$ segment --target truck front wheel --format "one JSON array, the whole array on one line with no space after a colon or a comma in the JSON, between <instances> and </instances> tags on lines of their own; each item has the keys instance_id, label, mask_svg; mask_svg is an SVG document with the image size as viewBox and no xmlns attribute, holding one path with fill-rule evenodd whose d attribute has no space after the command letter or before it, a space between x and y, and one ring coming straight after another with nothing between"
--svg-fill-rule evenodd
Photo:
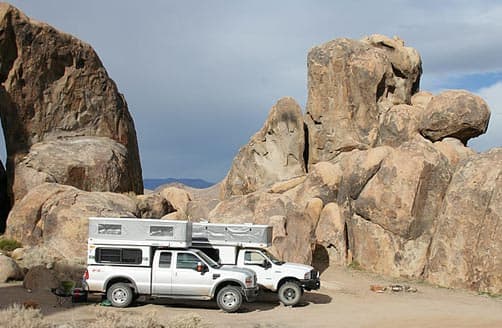
<instances>
[{"instance_id":1,"label":"truck front wheel","mask_svg":"<svg viewBox=\"0 0 502 328\"><path fill-rule=\"evenodd\" d=\"M217 295L217 303L220 309L228 313L236 312L240 307L242 303L242 295L239 288L234 286L226 286L219 291Z\"/></svg>"},{"instance_id":2,"label":"truck front wheel","mask_svg":"<svg viewBox=\"0 0 502 328\"><path fill-rule=\"evenodd\" d=\"M286 306L293 306L297 304L300 300L302 293L302 288L296 283L292 281L288 281L281 286L278 291L279 300Z\"/></svg>"},{"instance_id":3,"label":"truck front wheel","mask_svg":"<svg viewBox=\"0 0 502 328\"><path fill-rule=\"evenodd\" d=\"M124 283L114 283L107 291L107 296L108 300L112 303L112 306L117 307L124 308L130 305L133 299L133 292L130 286Z\"/></svg>"}]
</instances>

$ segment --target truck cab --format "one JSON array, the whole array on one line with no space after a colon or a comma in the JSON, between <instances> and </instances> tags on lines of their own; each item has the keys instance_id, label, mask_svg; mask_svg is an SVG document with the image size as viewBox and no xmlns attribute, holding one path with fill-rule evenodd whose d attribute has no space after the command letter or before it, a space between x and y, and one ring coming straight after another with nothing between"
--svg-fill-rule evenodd
<instances>
[{"instance_id":1,"label":"truck cab","mask_svg":"<svg viewBox=\"0 0 502 328\"><path fill-rule=\"evenodd\" d=\"M243 248L239 250L237 261L237 266L251 269L256 272L259 285L271 291L277 291L285 280L295 281L302 289L309 291L319 289L320 285L318 272L312 267L307 265L282 261L278 259L272 254L265 249L251 248Z\"/></svg>"},{"instance_id":2,"label":"truck cab","mask_svg":"<svg viewBox=\"0 0 502 328\"><path fill-rule=\"evenodd\" d=\"M319 273L312 266L282 261L265 249L271 246L272 227L266 225L238 224L216 224L204 222L193 224L193 246L201 250L217 262L227 266L252 269L257 274L257 282L261 289L277 293L280 301L287 306L293 306L299 303L304 292L319 289L320 285Z\"/></svg>"}]
</instances>

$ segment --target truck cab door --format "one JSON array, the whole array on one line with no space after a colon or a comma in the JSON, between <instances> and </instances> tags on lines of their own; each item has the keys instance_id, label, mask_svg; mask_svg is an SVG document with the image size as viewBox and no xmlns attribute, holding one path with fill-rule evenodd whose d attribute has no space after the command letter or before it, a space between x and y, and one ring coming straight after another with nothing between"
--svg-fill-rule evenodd
<instances>
[{"instance_id":1,"label":"truck cab door","mask_svg":"<svg viewBox=\"0 0 502 328\"><path fill-rule=\"evenodd\" d=\"M257 277L257 283L262 286L268 289L273 290L275 285L273 277L274 264L269 261L261 252L253 250L244 250L244 266L252 270L256 273Z\"/></svg>"},{"instance_id":2,"label":"truck cab door","mask_svg":"<svg viewBox=\"0 0 502 328\"><path fill-rule=\"evenodd\" d=\"M153 265L152 270L152 295L168 295L172 294L172 287L173 253L170 251L158 251L158 256L155 256Z\"/></svg>"},{"instance_id":3,"label":"truck cab door","mask_svg":"<svg viewBox=\"0 0 502 328\"><path fill-rule=\"evenodd\" d=\"M177 253L173 277L172 290L173 295L187 295L206 296L210 296L210 292L214 282L214 278L211 272L212 269L200 258L193 253L180 251ZM200 268L201 263L203 267L203 270L199 272Z\"/></svg>"}]
</instances>

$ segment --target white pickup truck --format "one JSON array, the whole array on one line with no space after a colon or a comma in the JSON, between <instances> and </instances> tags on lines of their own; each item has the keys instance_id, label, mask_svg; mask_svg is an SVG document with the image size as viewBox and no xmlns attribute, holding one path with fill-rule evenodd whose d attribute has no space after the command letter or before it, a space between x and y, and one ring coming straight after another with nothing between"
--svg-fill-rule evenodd
<instances>
[{"instance_id":1,"label":"white pickup truck","mask_svg":"<svg viewBox=\"0 0 502 328\"><path fill-rule=\"evenodd\" d=\"M299 303L305 290L309 291L320 289L319 273L312 266L282 261L278 259L264 248L271 246L272 232L272 227L267 225L239 224L217 224L202 222L193 224L193 247L200 249L218 263L228 266L251 269L256 272L258 285L263 289L278 293L279 300L286 306L293 306Z\"/></svg>"},{"instance_id":2,"label":"white pickup truck","mask_svg":"<svg viewBox=\"0 0 502 328\"><path fill-rule=\"evenodd\" d=\"M215 299L219 307L226 312L236 312L240 307L245 297L246 300L256 297L258 290L256 274L250 269L231 267L223 267L198 249L187 247L191 240L191 222L137 219L89 218L88 266L84 276L84 288L89 292L105 293L109 301L116 307L126 307L141 295L157 298L208 300Z\"/></svg>"}]
</instances>

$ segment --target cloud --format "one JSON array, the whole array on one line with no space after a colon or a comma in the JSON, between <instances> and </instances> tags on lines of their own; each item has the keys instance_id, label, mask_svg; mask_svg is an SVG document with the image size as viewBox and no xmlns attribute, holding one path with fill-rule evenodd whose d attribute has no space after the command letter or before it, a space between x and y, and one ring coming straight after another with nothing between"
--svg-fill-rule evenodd
<instances>
[{"instance_id":1,"label":"cloud","mask_svg":"<svg viewBox=\"0 0 502 328\"><path fill-rule=\"evenodd\" d=\"M480 96L488 103L491 111L491 115L487 133L479 137L469 141L469 146L479 151L485 151L494 147L502 147L502 81L500 81L488 87L480 89L477 93Z\"/></svg>"}]
</instances>

